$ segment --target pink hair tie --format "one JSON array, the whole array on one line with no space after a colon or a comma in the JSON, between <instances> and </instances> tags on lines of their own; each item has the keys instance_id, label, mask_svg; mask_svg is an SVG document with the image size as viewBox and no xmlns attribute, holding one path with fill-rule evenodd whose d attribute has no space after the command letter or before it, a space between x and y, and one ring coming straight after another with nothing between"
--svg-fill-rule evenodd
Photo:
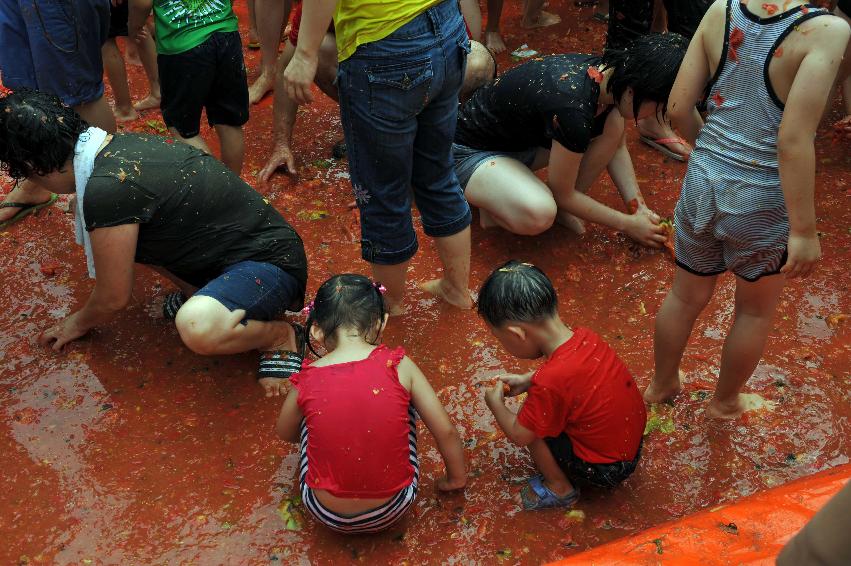
<instances>
[{"instance_id":1,"label":"pink hair tie","mask_svg":"<svg viewBox=\"0 0 851 566\"><path fill-rule=\"evenodd\" d=\"M374 282L373 285L379 292L379 293L383 295L385 294L387 290L385 286L379 282Z\"/></svg>"},{"instance_id":2,"label":"pink hair tie","mask_svg":"<svg viewBox=\"0 0 851 566\"><path fill-rule=\"evenodd\" d=\"M301 314L305 316L309 316L313 309L314 305L314 301L310 301L301 311Z\"/></svg>"}]
</instances>

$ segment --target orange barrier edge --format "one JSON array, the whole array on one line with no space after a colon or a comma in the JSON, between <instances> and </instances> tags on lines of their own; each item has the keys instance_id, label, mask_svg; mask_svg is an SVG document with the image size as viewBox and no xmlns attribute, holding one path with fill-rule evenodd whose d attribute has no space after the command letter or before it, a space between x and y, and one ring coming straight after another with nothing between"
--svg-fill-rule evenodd
<instances>
[{"instance_id":1,"label":"orange barrier edge","mask_svg":"<svg viewBox=\"0 0 851 566\"><path fill-rule=\"evenodd\" d=\"M734 502L690 515L681 519L669 522L555 562L551 565L644 565L675 564L680 565L771 564L786 542L794 536L822 506L851 479L851 464L845 464L741 499Z\"/></svg>"}]
</instances>

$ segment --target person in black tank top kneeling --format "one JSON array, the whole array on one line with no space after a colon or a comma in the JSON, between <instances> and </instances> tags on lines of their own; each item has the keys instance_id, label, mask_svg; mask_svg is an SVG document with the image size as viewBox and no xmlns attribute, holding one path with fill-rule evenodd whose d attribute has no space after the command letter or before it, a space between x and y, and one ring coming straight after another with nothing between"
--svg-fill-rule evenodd
<instances>
[{"instance_id":1,"label":"person in black tank top kneeling","mask_svg":"<svg viewBox=\"0 0 851 566\"><path fill-rule=\"evenodd\" d=\"M499 226L519 235L534 235L547 231L556 220L579 233L585 232L583 220L602 224L623 232L645 246L658 247L668 238L659 216L646 206L636 179L624 134L624 119L635 120L665 112L666 102L688 44L684 37L671 33L642 36L623 50L610 50L602 57L577 54L554 55L533 60L512 69L476 91L459 112L453 152L455 160L455 170L468 202L479 208L482 227ZM606 168L626 204L628 213L615 210L584 194ZM541 181L534 171L548 166L548 181Z\"/></svg>"}]
</instances>

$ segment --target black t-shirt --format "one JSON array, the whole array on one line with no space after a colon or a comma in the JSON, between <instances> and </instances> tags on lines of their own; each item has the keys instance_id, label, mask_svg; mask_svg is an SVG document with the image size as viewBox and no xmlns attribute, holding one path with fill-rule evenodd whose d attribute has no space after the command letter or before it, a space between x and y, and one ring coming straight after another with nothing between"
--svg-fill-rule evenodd
<instances>
[{"instance_id":1,"label":"black t-shirt","mask_svg":"<svg viewBox=\"0 0 851 566\"><path fill-rule=\"evenodd\" d=\"M584 154L592 138L600 135L611 107L596 117L600 88L596 81L588 75L588 67L599 65L600 57L578 54L565 54L536 58L509 70L494 81L479 88L460 109L454 142L477 149L508 151L520 151L536 147L550 148L553 139L572 152Z\"/></svg>"},{"instance_id":2,"label":"black t-shirt","mask_svg":"<svg viewBox=\"0 0 851 566\"><path fill-rule=\"evenodd\" d=\"M225 267L247 260L272 263L292 275L305 287L307 276L306 258L301 238L270 203L218 160L188 145L158 136L120 133L96 156L93 172L86 187L83 210L86 229L90 230L132 223L140 224L135 260L139 263L160 266L189 283L200 287L220 275Z\"/></svg>"}]
</instances>

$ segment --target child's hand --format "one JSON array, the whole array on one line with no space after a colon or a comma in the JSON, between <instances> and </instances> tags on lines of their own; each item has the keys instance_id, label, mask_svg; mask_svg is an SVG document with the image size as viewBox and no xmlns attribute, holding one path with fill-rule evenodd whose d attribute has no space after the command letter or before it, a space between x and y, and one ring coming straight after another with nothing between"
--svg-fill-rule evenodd
<instances>
[{"instance_id":1,"label":"child's hand","mask_svg":"<svg viewBox=\"0 0 851 566\"><path fill-rule=\"evenodd\" d=\"M439 491L445 492L458 490L463 489L466 485L466 477L463 477L452 479L446 476L445 476L438 479L437 483L437 487Z\"/></svg>"},{"instance_id":2,"label":"child's hand","mask_svg":"<svg viewBox=\"0 0 851 566\"><path fill-rule=\"evenodd\" d=\"M525 392L530 388L531 382L531 374L521 375L509 374L499 377L503 384L507 385L509 389L505 393L506 396L513 397L521 394Z\"/></svg>"},{"instance_id":3,"label":"child's hand","mask_svg":"<svg viewBox=\"0 0 851 566\"><path fill-rule=\"evenodd\" d=\"M486 403L490 408L498 404L504 404L504 384L502 381L498 381L494 386L487 389L485 393L485 399Z\"/></svg>"},{"instance_id":4,"label":"child's hand","mask_svg":"<svg viewBox=\"0 0 851 566\"><path fill-rule=\"evenodd\" d=\"M818 235L814 233L810 235L799 235L791 233L789 237L788 246L788 257L785 265L781 268L780 272L785 274L788 278L807 277L813 270L817 262L821 256L821 249Z\"/></svg>"}]
</instances>

